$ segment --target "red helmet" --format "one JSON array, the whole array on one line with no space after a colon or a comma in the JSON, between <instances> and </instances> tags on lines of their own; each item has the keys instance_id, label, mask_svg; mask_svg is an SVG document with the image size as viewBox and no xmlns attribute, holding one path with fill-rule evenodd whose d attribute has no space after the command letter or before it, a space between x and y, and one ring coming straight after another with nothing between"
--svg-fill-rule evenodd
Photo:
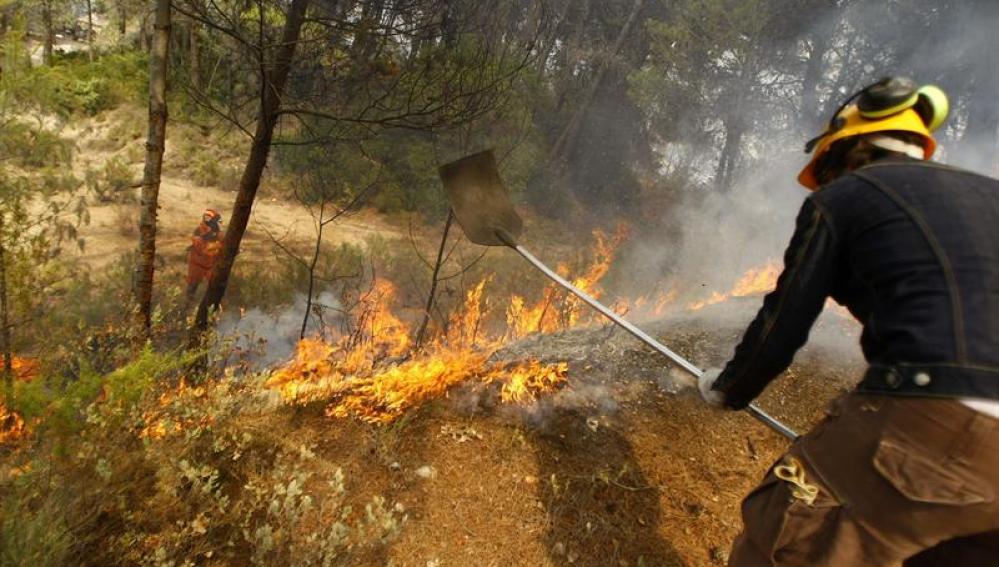
<instances>
[{"instance_id":1,"label":"red helmet","mask_svg":"<svg viewBox=\"0 0 999 567\"><path fill-rule=\"evenodd\" d=\"M215 222L219 223L222 221L222 217L220 213L213 209L209 208L204 211L203 216L203 221L207 223L208 222Z\"/></svg>"}]
</instances>

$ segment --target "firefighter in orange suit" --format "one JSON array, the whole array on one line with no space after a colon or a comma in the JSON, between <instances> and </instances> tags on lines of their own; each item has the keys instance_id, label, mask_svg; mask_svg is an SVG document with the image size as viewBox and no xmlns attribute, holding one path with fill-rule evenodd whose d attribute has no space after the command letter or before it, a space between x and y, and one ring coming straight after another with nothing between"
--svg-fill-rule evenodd
<instances>
[{"instance_id":1,"label":"firefighter in orange suit","mask_svg":"<svg viewBox=\"0 0 999 567\"><path fill-rule=\"evenodd\" d=\"M221 249L221 226L222 218L219 212L213 209L206 209L201 222L194 231L192 237L192 243L189 248L186 299L188 303L192 302L200 282L211 280L213 268Z\"/></svg>"}]
</instances>

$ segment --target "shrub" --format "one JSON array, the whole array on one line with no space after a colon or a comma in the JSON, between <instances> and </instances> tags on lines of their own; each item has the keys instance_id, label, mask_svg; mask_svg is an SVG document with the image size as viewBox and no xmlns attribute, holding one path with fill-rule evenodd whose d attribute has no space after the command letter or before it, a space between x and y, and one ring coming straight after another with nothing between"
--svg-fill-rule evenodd
<instances>
[{"instance_id":1,"label":"shrub","mask_svg":"<svg viewBox=\"0 0 999 567\"><path fill-rule=\"evenodd\" d=\"M253 261L243 261L236 264L234 277L227 295L227 303L250 308L254 307L266 310L288 305L298 296L307 293L308 272L305 266L276 249L272 260L262 256ZM323 284L363 272L364 255L360 248L354 245L344 243L336 246L328 245L324 246L316 272L318 289L314 290L316 295L326 289ZM327 236L335 231L335 224L327 228Z\"/></svg>"},{"instance_id":2,"label":"shrub","mask_svg":"<svg viewBox=\"0 0 999 567\"><path fill-rule=\"evenodd\" d=\"M84 427L68 440L62 457L50 458L37 449L32 465L13 478L1 482L3 541L16 541L14 560L39 558L56 564L68 556L85 557L92 564L180 565L206 562L236 565L248 559L256 565L330 565L342 563L350 553L381 545L399 533L406 519L403 508L376 496L356 504L347 491L343 471L315 455L315 447L296 442L280 413L262 413L268 403L262 395L260 378L210 380L195 388L184 384L149 388L152 379L184 358L144 351L134 363L101 379L106 394L83 409ZM51 533L32 527L50 525Z\"/></svg>"},{"instance_id":3,"label":"shrub","mask_svg":"<svg viewBox=\"0 0 999 567\"><path fill-rule=\"evenodd\" d=\"M2 136L0 136L0 155L11 156L17 166L34 168L49 167L69 164L71 160L73 147L72 142L47 129L33 126L21 121L12 121L4 125Z\"/></svg>"},{"instance_id":4,"label":"shrub","mask_svg":"<svg viewBox=\"0 0 999 567\"><path fill-rule=\"evenodd\" d=\"M32 506L29 499L4 500L0 512L0 566L59 566L68 564L73 541L71 532L66 525L62 512L55 501L43 500L40 506Z\"/></svg>"},{"instance_id":5,"label":"shrub","mask_svg":"<svg viewBox=\"0 0 999 567\"><path fill-rule=\"evenodd\" d=\"M130 203L135 201L133 186L134 182L132 171L122 158L114 157L105 162L103 169L99 170L89 169L85 172L85 183L89 191L100 203Z\"/></svg>"},{"instance_id":6,"label":"shrub","mask_svg":"<svg viewBox=\"0 0 999 567\"><path fill-rule=\"evenodd\" d=\"M81 59L73 58L58 60L55 65L35 68L28 73L25 91L43 107L62 116L77 114L94 115L102 111L114 108L125 102L139 102L148 92L146 55L141 50L103 55L91 62Z\"/></svg>"}]
</instances>

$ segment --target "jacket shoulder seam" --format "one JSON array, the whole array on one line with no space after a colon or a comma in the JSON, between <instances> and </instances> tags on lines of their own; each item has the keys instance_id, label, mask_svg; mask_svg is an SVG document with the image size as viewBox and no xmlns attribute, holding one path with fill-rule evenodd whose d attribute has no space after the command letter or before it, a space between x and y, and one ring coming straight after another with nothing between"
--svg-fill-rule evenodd
<instances>
[{"instance_id":1,"label":"jacket shoulder seam","mask_svg":"<svg viewBox=\"0 0 999 567\"><path fill-rule=\"evenodd\" d=\"M833 216L824 202L817 198L810 198L809 201L815 208L829 230L834 242L838 242L839 238L836 224L833 221Z\"/></svg>"},{"instance_id":2,"label":"jacket shoulder seam","mask_svg":"<svg viewBox=\"0 0 999 567\"><path fill-rule=\"evenodd\" d=\"M957 359L962 363L967 363L967 348L963 312L963 305L950 260L933 232L921 214L904 201L901 196L882 181L860 171L854 171L853 174L870 184L889 198L916 224L935 256L946 281L951 302L952 320L954 327L954 336Z\"/></svg>"}]
</instances>

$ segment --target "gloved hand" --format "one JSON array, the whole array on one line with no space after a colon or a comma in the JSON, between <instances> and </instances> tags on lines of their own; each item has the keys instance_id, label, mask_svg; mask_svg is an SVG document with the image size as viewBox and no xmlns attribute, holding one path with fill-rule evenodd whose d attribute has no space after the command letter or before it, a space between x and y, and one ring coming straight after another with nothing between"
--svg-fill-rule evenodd
<instances>
[{"instance_id":1,"label":"gloved hand","mask_svg":"<svg viewBox=\"0 0 999 567\"><path fill-rule=\"evenodd\" d=\"M721 392L716 390L712 390L712 386L721 373L722 370L718 368L712 368L704 371L698 380L698 386L702 399L710 406L714 408L723 408L725 405L725 395Z\"/></svg>"}]
</instances>

